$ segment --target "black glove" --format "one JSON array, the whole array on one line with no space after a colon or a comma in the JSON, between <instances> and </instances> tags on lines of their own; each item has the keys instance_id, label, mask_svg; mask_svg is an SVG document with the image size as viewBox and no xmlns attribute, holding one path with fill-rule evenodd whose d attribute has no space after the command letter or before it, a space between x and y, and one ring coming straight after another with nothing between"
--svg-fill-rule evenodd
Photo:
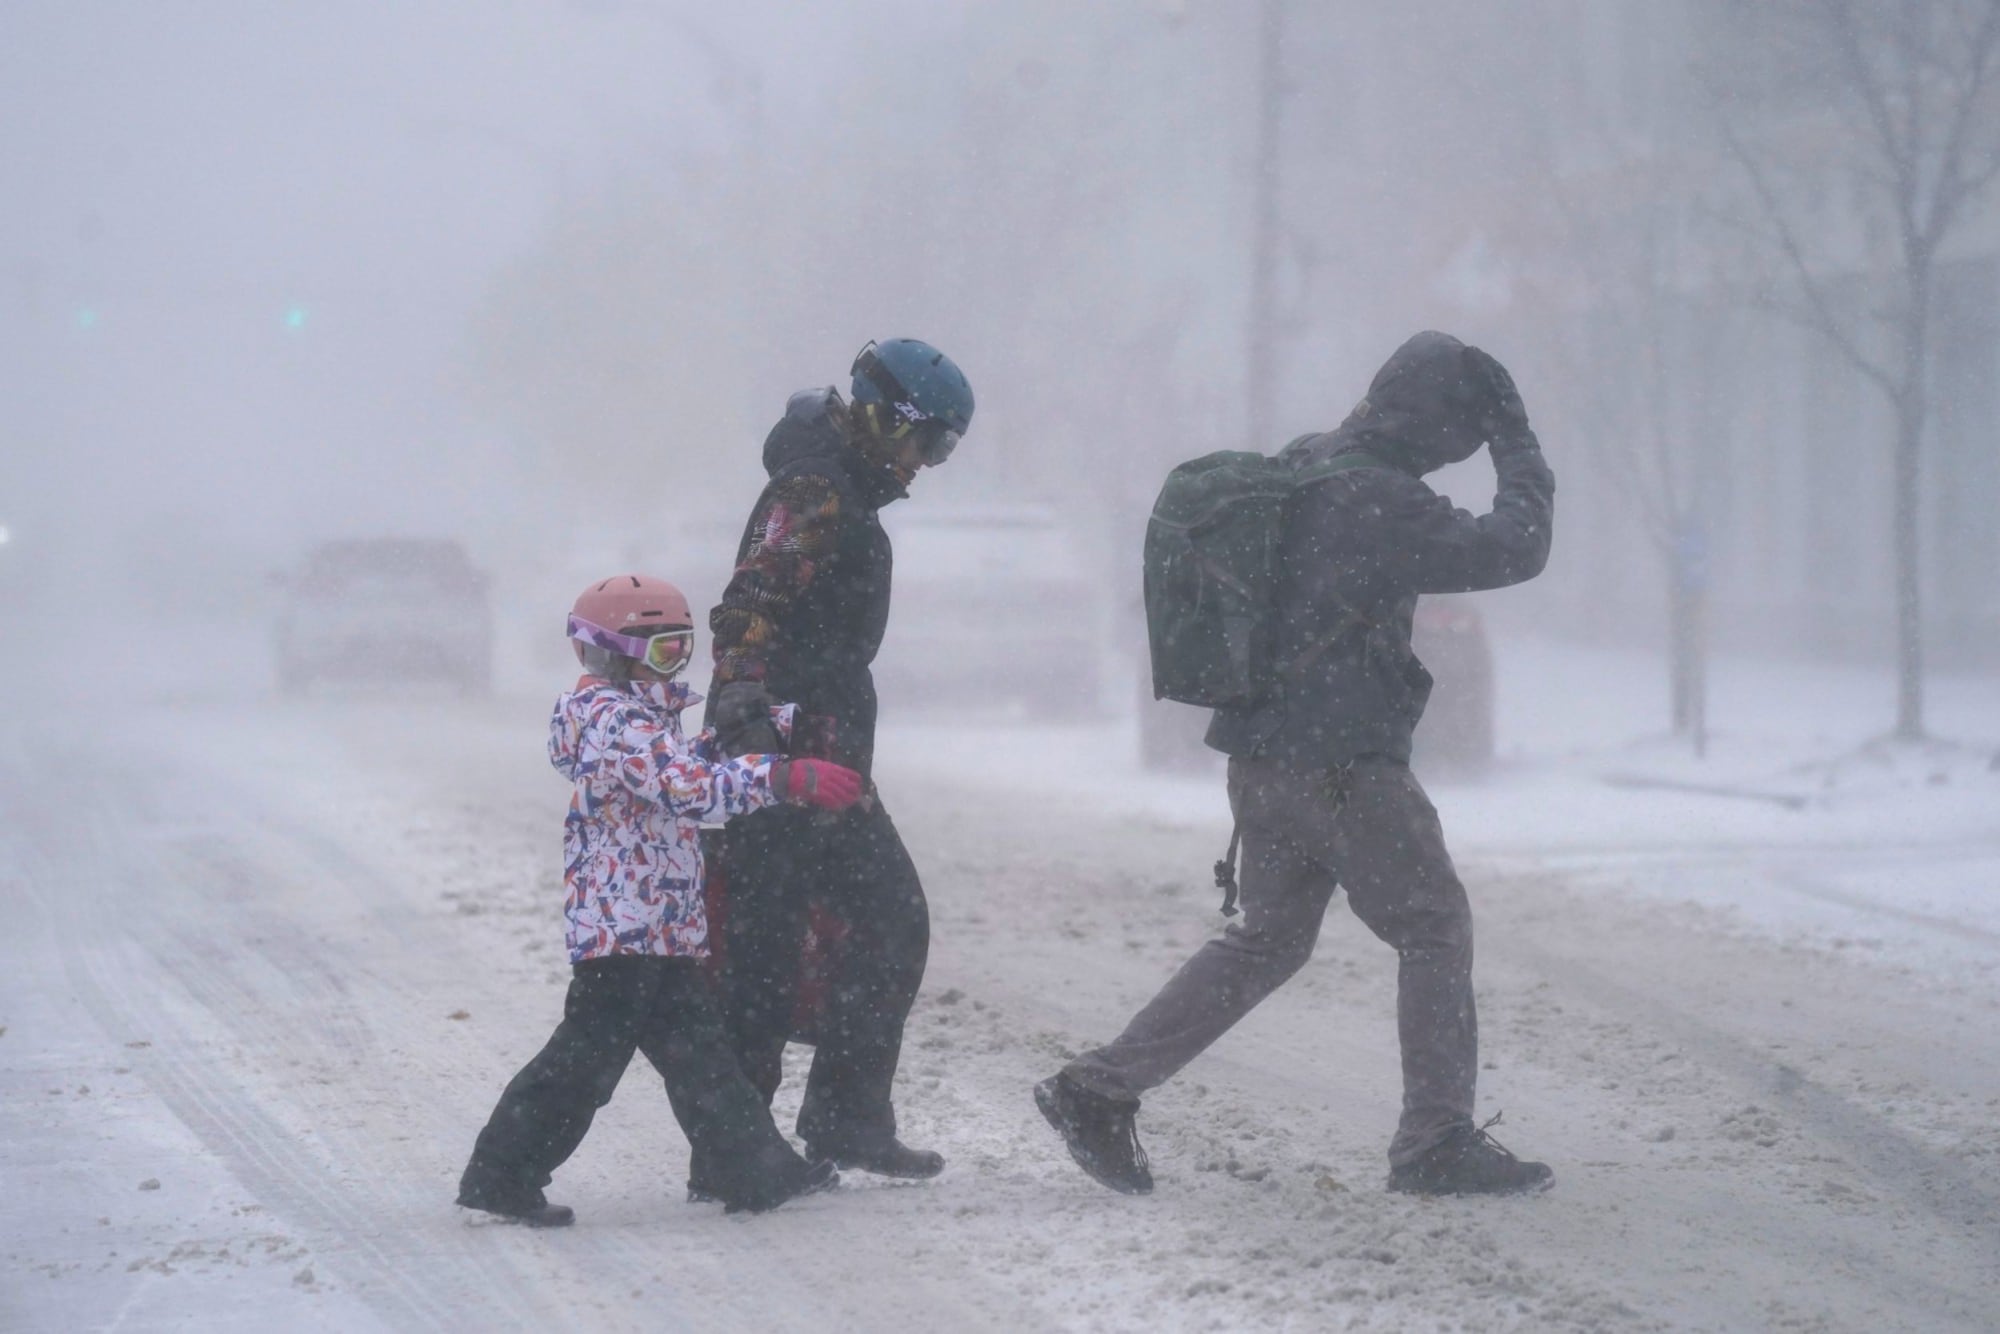
<instances>
[{"instance_id":1,"label":"black glove","mask_svg":"<svg viewBox=\"0 0 2000 1334\"><path fill-rule=\"evenodd\" d=\"M774 701L761 681L738 681L725 684L717 691L713 718L718 741L728 755L782 753L782 746L770 714Z\"/></svg>"},{"instance_id":2,"label":"black glove","mask_svg":"<svg viewBox=\"0 0 2000 1334\"><path fill-rule=\"evenodd\" d=\"M1515 446L1534 446L1536 441L1528 420L1525 406L1510 374L1493 356L1476 347L1467 347L1466 356L1470 376L1484 389L1487 402L1481 416L1479 427L1490 446L1502 449Z\"/></svg>"}]
</instances>

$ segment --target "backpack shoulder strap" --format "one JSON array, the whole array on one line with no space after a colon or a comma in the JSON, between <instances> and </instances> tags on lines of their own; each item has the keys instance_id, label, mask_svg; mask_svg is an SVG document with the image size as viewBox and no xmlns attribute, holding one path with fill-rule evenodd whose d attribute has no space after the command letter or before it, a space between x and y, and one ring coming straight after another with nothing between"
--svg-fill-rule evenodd
<instances>
[{"instance_id":1,"label":"backpack shoulder strap","mask_svg":"<svg viewBox=\"0 0 2000 1334\"><path fill-rule=\"evenodd\" d=\"M1327 459L1299 466L1296 470L1294 487L1302 487L1353 469L1365 467L1389 467L1384 461L1364 451L1349 451Z\"/></svg>"}]
</instances>

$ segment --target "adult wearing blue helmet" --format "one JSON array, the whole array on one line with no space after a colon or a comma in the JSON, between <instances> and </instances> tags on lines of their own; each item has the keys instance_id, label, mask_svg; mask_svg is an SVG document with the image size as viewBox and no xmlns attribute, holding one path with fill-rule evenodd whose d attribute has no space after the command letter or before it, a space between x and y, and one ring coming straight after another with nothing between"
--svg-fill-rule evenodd
<instances>
[{"instance_id":1,"label":"adult wearing blue helmet","mask_svg":"<svg viewBox=\"0 0 2000 1334\"><path fill-rule=\"evenodd\" d=\"M871 667L888 621L892 548L877 513L905 495L920 470L948 459L972 421L974 395L958 366L932 345L911 338L865 345L851 366L850 399L829 387L796 393L763 445L768 481L750 514L731 581L710 618L715 664L709 717L730 754L780 750L770 719L773 701L795 701L802 712L792 731L794 755L834 759L871 779L877 703ZM797 1124L810 1158L908 1179L934 1176L944 1168L941 1154L907 1147L898 1138L891 1093L906 1019L924 975L930 921L921 881L879 798L828 818L741 818L719 838L727 888L723 995L741 1062L768 1101L779 1085L810 908L822 907L847 931L815 1035L816 1050ZM704 1193L703 1164L695 1162L690 1191Z\"/></svg>"},{"instance_id":2,"label":"adult wearing blue helmet","mask_svg":"<svg viewBox=\"0 0 2000 1334\"><path fill-rule=\"evenodd\" d=\"M969 427L975 403L970 385L955 363L928 343L912 339L893 339L864 347L853 364L852 396L855 404L883 419L886 435L905 425L923 437L937 462L943 462Z\"/></svg>"}]
</instances>

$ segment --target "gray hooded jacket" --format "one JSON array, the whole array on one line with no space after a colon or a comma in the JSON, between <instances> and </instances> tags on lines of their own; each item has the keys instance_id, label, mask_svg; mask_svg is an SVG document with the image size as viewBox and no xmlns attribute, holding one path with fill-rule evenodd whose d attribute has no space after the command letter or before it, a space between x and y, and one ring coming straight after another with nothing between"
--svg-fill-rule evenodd
<instances>
[{"instance_id":1,"label":"gray hooded jacket","mask_svg":"<svg viewBox=\"0 0 2000 1334\"><path fill-rule=\"evenodd\" d=\"M1418 595L1493 589L1525 581L1542 571L1550 550L1554 480L1532 432L1521 423L1489 442L1498 482L1492 510L1481 517L1456 508L1421 480L1425 474L1471 456L1493 431L1495 392L1472 358L1482 356L1451 336L1427 331L1408 340L1379 370L1366 397L1336 430L1299 440L1287 452L1302 464L1358 450L1380 464L1347 469L1304 488L1293 501L1284 529L1280 689L1258 707L1217 710L1207 736L1208 745L1233 756L1264 756L1299 770L1331 769L1367 754L1408 762L1412 734L1429 697L1432 679L1410 646L1412 620Z\"/></svg>"}]
</instances>

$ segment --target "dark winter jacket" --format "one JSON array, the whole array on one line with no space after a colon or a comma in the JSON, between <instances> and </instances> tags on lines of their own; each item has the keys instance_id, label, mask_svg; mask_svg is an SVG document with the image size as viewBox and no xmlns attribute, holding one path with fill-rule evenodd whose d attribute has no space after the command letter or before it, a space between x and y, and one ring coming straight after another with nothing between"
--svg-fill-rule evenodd
<instances>
[{"instance_id":1,"label":"dark winter jacket","mask_svg":"<svg viewBox=\"0 0 2000 1334\"><path fill-rule=\"evenodd\" d=\"M761 680L776 700L797 702L803 715L795 730L794 752L830 758L867 774L871 768L877 699L870 668L886 628L891 594L891 543L877 516L879 508L907 494L891 473L863 458L852 442L846 407L833 388L796 393L764 445L764 462L771 479L757 501L740 542L735 572L710 620L716 661L715 690L732 681Z\"/></svg>"},{"instance_id":2,"label":"dark winter jacket","mask_svg":"<svg viewBox=\"0 0 2000 1334\"><path fill-rule=\"evenodd\" d=\"M1431 470L1470 457L1491 431L1489 384L1464 373L1466 347L1447 335L1426 332L1410 340L1389 359L1354 412L1336 430L1296 442L1287 451L1301 463L1359 451L1376 461L1310 484L1295 497L1284 529L1280 690L1254 708L1217 710L1207 744L1232 756L1266 756L1303 771L1335 767L1366 754L1408 762L1412 734L1430 694L1432 679L1411 648L1412 619L1418 596L1498 588L1531 579L1543 569L1550 549L1554 480L1532 433L1524 428L1490 444L1498 485L1491 513L1479 517L1455 508L1420 479Z\"/></svg>"}]
</instances>

